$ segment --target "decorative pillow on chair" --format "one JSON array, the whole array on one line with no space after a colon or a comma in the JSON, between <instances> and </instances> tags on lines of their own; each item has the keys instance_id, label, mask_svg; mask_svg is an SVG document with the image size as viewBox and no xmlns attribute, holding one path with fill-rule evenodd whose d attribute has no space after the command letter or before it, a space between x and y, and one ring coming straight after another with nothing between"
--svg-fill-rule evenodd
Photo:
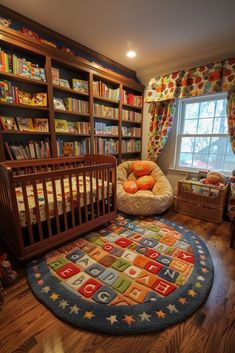
<instances>
[{"instance_id":1,"label":"decorative pillow on chair","mask_svg":"<svg viewBox=\"0 0 235 353\"><path fill-rule=\"evenodd\" d=\"M137 183L136 181L139 190L147 190L152 189L155 183L155 181L153 177L148 175L147 175L140 177L137 181Z\"/></svg>"},{"instance_id":2,"label":"decorative pillow on chair","mask_svg":"<svg viewBox=\"0 0 235 353\"><path fill-rule=\"evenodd\" d=\"M144 176L150 174L151 169L151 165L150 167L149 163L142 161L137 161L139 162L134 162L132 165L132 169L136 177L137 176Z\"/></svg>"},{"instance_id":3,"label":"decorative pillow on chair","mask_svg":"<svg viewBox=\"0 0 235 353\"><path fill-rule=\"evenodd\" d=\"M131 181L125 181L127 182L123 183L123 187L126 192L129 193L133 194L137 192L138 191L138 187L135 181L129 180Z\"/></svg>"}]
</instances>

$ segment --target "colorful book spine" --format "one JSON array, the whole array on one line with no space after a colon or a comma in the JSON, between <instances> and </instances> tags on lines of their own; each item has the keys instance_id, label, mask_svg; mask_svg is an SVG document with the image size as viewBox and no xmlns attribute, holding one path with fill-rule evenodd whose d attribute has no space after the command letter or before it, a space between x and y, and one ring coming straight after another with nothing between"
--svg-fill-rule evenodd
<instances>
[{"instance_id":1,"label":"colorful book spine","mask_svg":"<svg viewBox=\"0 0 235 353\"><path fill-rule=\"evenodd\" d=\"M123 153L130 152L140 152L141 148L141 140L131 139L129 140L122 140L122 151Z\"/></svg>"},{"instance_id":2,"label":"colorful book spine","mask_svg":"<svg viewBox=\"0 0 235 353\"><path fill-rule=\"evenodd\" d=\"M122 112L122 120L124 121L128 121L140 123L142 118L141 117L141 113L128 110L123 109Z\"/></svg>"},{"instance_id":3,"label":"colorful book spine","mask_svg":"<svg viewBox=\"0 0 235 353\"><path fill-rule=\"evenodd\" d=\"M122 103L135 106L138 107L142 107L143 105L143 100L142 96L135 95L132 93L127 93L124 89L122 92Z\"/></svg>"}]
</instances>

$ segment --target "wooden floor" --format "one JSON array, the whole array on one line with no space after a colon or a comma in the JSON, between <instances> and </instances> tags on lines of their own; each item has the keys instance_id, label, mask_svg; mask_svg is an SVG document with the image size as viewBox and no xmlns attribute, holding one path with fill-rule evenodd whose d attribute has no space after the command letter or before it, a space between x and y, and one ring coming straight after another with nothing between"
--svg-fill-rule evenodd
<instances>
[{"instance_id":1,"label":"wooden floor","mask_svg":"<svg viewBox=\"0 0 235 353\"><path fill-rule=\"evenodd\" d=\"M229 221L219 225L206 222L169 211L165 217L185 225L200 234L209 248L214 261L215 271L214 285L206 303L193 315L182 323L169 328L162 332L133 336L126 336L114 337L90 332L71 327L57 319L54 315L35 299L29 288L23 270L20 275L17 283L8 289L3 311L0 315L0 353L60 353L64 352L69 353L235 353L235 251L229 247L230 238Z\"/></svg>"}]
</instances>

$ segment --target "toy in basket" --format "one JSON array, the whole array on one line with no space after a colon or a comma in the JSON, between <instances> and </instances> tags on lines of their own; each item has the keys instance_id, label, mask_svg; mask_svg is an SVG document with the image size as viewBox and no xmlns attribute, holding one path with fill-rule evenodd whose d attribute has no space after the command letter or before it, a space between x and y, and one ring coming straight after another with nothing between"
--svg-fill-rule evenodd
<instances>
[{"instance_id":1,"label":"toy in basket","mask_svg":"<svg viewBox=\"0 0 235 353\"><path fill-rule=\"evenodd\" d=\"M223 175L217 171L213 172L207 172L206 178L200 179L198 175L198 180L190 180L190 173L186 179L180 180L178 183L177 195L176 200L176 210L190 215L199 218L209 221L221 223L223 220L224 209L227 190L228 190L228 185L227 181Z\"/></svg>"}]
</instances>

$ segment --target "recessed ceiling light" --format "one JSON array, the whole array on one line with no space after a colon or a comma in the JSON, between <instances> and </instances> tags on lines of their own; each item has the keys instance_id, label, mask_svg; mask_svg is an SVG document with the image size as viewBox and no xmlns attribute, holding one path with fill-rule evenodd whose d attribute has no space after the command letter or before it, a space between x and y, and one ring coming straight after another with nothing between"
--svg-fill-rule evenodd
<instances>
[{"instance_id":1,"label":"recessed ceiling light","mask_svg":"<svg viewBox=\"0 0 235 353\"><path fill-rule=\"evenodd\" d=\"M131 50L132 51L128 51L126 55L130 58L132 58L136 57L136 52Z\"/></svg>"}]
</instances>

